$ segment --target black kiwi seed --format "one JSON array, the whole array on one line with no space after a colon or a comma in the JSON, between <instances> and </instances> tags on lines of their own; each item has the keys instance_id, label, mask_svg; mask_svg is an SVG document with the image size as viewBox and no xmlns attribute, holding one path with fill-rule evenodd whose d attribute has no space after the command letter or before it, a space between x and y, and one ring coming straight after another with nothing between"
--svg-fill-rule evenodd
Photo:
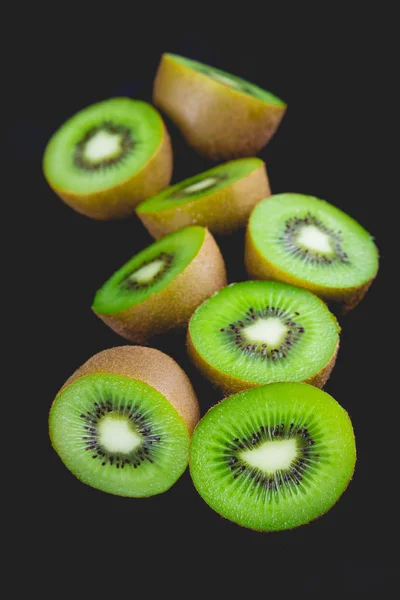
<instances>
[{"instance_id":1,"label":"black kiwi seed","mask_svg":"<svg viewBox=\"0 0 400 600\"><path fill-rule=\"evenodd\" d=\"M347 253L342 250L342 239L341 232L333 230L324 225L322 221L313 216L310 212L304 218L292 217L286 221L284 230L278 239L284 245L286 249L291 255L306 259L311 262L329 265L333 263L338 262L346 264L350 264ZM304 248L297 243L297 235L299 231L305 225L313 225L322 232L329 236L333 249L333 253L330 257L316 251Z\"/></svg>"},{"instance_id":2,"label":"black kiwi seed","mask_svg":"<svg viewBox=\"0 0 400 600\"><path fill-rule=\"evenodd\" d=\"M141 289L145 289L153 285L157 281L162 278L171 266L174 258L174 254L162 252L157 256L143 262L130 273L123 278L119 285L123 290L128 291L136 290ZM157 260L162 260L164 264L157 273L153 277L150 281L146 282L138 282L131 279L132 276L135 272L153 262Z\"/></svg>"},{"instance_id":3,"label":"black kiwi seed","mask_svg":"<svg viewBox=\"0 0 400 600\"><path fill-rule=\"evenodd\" d=\"M228 466L233 475L233 479L237 479L241 475L248 475L255 485L261 483L262 487L274 491L278 491L281 486L289 486L293 485L298 486L303 480L309 466L314 460L318 460L319 454L313 452L310 455L310 446L314 446L315 440L310 436L309 429L303 425L296 426L293 422L287 426L283 423L278 423L274 425L268 426L261 425L258 431L250 433L247 438L233 438L234 445L229 445L224 452ZM297 443L298 457L295 459L287 470L280 470L274 475L266 475L259 470L244 463L240 457L236 455L237 451L250 448L255 449L267 441L273 440L276 441L280 439L296 439Z\"/></svg>"},{"instance_id":4,"label":"black kiwi seed","mask_svg":"<svg viewBox=\"0 0 400 600\"><path fill-rule=\"evenodd\" d=\"M110 121L105 122L92 128L86 132L82 139L77 143L74 151L73 158L74 165L79 169L87 171L97 171L106 169L115 165L125 159L128 154L132 153L135 145L130 129L122 125L116 124ZM85 155L85 148L89 141L101 131L111 134L116 134L120 136L120 151L118 155L113 157L108 158L101 161L91 162Z\"/></svg>"},{"instance_id":5,"label":"black kiwi seed","mask_svg":"<svg viewBox=\"0 0 400 600\"><path fill-rule=\"evenodd\" d=\"M301 336L305 332L305 328L297 323L294 319L294 315L300 316L298 312L292 314L291 316L288 311L274 307L267 306L265 309L255 311L253 307L249 308L244 319L240 319L220 329L220 332L227 334L230 340L239 349L246 352L251 355L276 362L279 359L285 359L293 346L298 342ZM272 316L280 318L287 327L292 327L287 332L284 340L279 348L269 348L266 343L259 344L251 343L246 339L243 329L250 323L255 322L260 319L264 319Z\"/></svg>"},{"instance_id":6,"label":"black kiwi seed","mask_svg":"<svg viewBox=\"0 0 400 600\"><path fill-rule=\"evenodd\" d=\"M92 459L101 459L101 466L108 464L117 468L124 468L124 465L130 465L136 468L143 462L146 457L149 462L154 462L149 455L154 443L161 441L161 436L152 434L152 429L146 419L137 411L137 407L129 408L123 406L114 408L110 399L100 403L96 402L93 403L92 412L88 411L79 415L84 421L82 439L85 445L84 450L94 452ZM100 445L97 435L97 423L101 417L111 411L127 418L137 427L140 422L138 433L142 434L143 440L142 445L134 450L126 456L113 455L105 448Z\"/></svg>"}]
</instances>

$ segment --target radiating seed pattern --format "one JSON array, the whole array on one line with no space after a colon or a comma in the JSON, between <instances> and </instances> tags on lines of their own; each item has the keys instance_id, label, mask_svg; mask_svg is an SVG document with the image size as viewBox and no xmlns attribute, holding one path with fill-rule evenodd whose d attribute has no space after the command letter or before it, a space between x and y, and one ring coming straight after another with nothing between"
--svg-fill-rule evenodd
<instances>
[{"instance_id":1,"label":"radiating seed pattern","mask_svg":"<svg viewBox=\"0 0 400 600\"><path fill-rule=\"evenodd\" d=\"M86 132L84 136L76 145L73 157L73 162L77 168L87 171L97 171L106 169L114 166L126 159L127 156L133 152L135 145L130 129L122 125L113 123L112 121L105 121L105 122L92 128ZM84 154L87 143L100 131L104 131L111 134L116 134L120 135L120 146L121 150L118 155L96 162L90 161Z\"/></svg>"},{"instance_id":2,"label":"radiating seed pattern","mask_svg":"<svg viewBox=\"0 0 400 600\"><path fill-rule=\"evenodd\" d=\"M262 359L274 361L285 359L290 352L291 348L298 342L306 329L298 323L300 313L296 312L292 313L285 309L281 309L274 306L266 306L265 309L259 310L250 307L242 318L219 330L228 336L233 345L248 354L257 356ZM256 343L253 341L249 342L243 330L248 326L256 322L260 319L266 319L269 318L279 318L283 324L287 329L283 343L277 348L269 347L267 343L260 342Z\"/></svg>"},{"instance_id":3,"label":"radiating seed pattern","mask_svg":"<svg viewBox=\"0 0 400 600\"><path fill-rule=\"evenodd\" d=\"M174 259L174 254L170 253L162 252L160 254L148 260L143 262L130 273L124 276L123 280L119 284L122 289L127 291L138 290L138 289L143 290L148 288L153 285L156 281L160 280L169 269L173 263ZM162 260L164 264L160 270L154 275L150 281L144 282L133 281L131 278L134 273L140 269L158 260Z\"/></svg>"},{"instance_id":4,"label":"radiating seed pattern","mask_svg":"<svg viewBox=\"0 0 400 600\"><path fill-rule=\"evenodd\" d=\"M304 218L292 217L285 222L285 227L278 239L289 254L307 261L324 265L329 265L334 263L351 264L347 253L342 250L342 236L341 231L331 229L324 225L323 222L308 212ZM333 249L333 253L329 255L305 248L297 243L297 236L302 227L313 225L322 232L329 236Z\"/></svg>"},{"instance_id":5,"label":"radiating seed pattern","mask_svg":"<svg viewBox=\"0 0 400 600\"><path fill-rule=\"evenodd\" d=\"M100 462L102 466L108 464L118 469L129 466L135 469L139 467L145 462L154 463L154 447L161 441L161 436L154 433L151 425L143 414L141 413L138 405L114 407L111 400L103 400L101 401L95 401L91 409L79 415L82 420L83 425L82 433L83 431L82 439L85 445L85 451L91 454L92 458ZM99 420L107 414L117 415L128 420L134 427L137 432L142 438L142 444L131 452L127 454L122 452L114 453L109 452L99 441L97 426Z\"/></svg>"}]
</instances>

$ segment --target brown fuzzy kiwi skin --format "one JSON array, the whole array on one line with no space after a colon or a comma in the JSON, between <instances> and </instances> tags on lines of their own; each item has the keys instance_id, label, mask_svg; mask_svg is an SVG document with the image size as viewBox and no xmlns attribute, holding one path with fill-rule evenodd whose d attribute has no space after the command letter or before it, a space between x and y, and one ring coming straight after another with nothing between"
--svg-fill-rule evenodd
<instances>
[{"instance_id":1,"label":"brown fuzzy kiwi skin","mask_svg":"<svg viewBox=\"0 0 400 600\"><path fill-rule=\"evenodd\" d=\"M93 356L72 374L59 391L54 401L55 403L59 394L67 387L80 378L96 373L111 374L122 376L145 383L157 390L167 399L184 421L190 435L191 435L200 417L200 412L198 400L188 377L178 364L171 357L160 351L149 347L131 346L126 345L105 350Z\"/></svg>"},{"instance_id":2,"label":"brown fuzzy kiwi skin","mask_svg":"<svg viewBox=\"0 0 400 600\"><path fill-rule=\"evenodd\" d=\"M53 190L63 201L77 212L93 219L100 220L122 219L133 215L135 206L148 197L156 194L169 185L172 177L173 158L171 140L165 127L163 124L163 136L159 145L150 159L140 170L127 179L107 189L85 194L79 194L69 191L59 189L49 183Z\"/></svg>"},{"instance_id":3,"label":"brown fuzzy kiwi skin","mask_svg":"<svg viewBox=\"0 0 400 600\"><path fill-rule=\"evenodd\" d=\"M355 470L357 458L356 443L354 443L354 447L355 457L353 469L352 473L347 484L340 495L336 500L334 504L325 511L313 519L306 523L304 523L293 528L289 528L281 530L271 530L263 529L263 530L250 527L241 524L233 521L229 519L217 511L212 507L208 505L204 498L203 500L209 507L221 517L227 521L243 528L248 529L261 533L276 534L282 531L289 531L302 527L309 525L315 521L318 520L326 514L335 506L347 489L349 485L353 478ZM345 411L347 417L351 424L351 420L347 411ZM219 402L222 402L226 399L233 394L228 394L230 395L225 397ZM190 471L190 448L189 450L189 473ZM214 407L211 407L206 414L210 411ZM197 492L199 493L200 497L202 497L200 493L196 488Z\"/></svg>"},{"instance_id":4,"label":"brown fuzzy kiwi skin","mask_svg":"<svg viewBox=\"0 0 400 600\"><path fill-rule=\"evenodd\" d=\"M237 157L253 156L268 143L277 129L286 111L286 107L267 103L253 96L238 91L178 62L170 55L164 54L159 65L153 88L153 103L167 114L178 127L188 143L199 153L213 160L225 160Z\"/></svg>"},{"instance_id":5,"label":"brown fuzzy kiwi skin","mask_svg":"<svg viewBox=\"0 0 400 600\"><path fill-rule=\"evenodd\" d=\"M152 236L156 239L189 225L195 224L205 226L214 234L226 235L246 226L250 214L254 207L262 200L270 196L271 191L265 164L261 160L259 165L251 173L227 186L207 195L179 205L155 212L140 212L136 211L138 216Z\"/></svg>"},{"instance_id":6,"label":"brown fuzzy kiwi skin","mask_svg":"<svg viewBox=\"0 0 400 600\"><path fill-rule=\"evenodd\" d=\"M245 238L245 266L250 278L253 279L279 281L290 284L309 290L321 298L331 306L338 313L345 314L354 308L364 297L375 278L376 274L371 279L359 286L349 288L327 287L303 280L282 270L271 262L264 256L260 252L253 239L248 225Z\"/></svg>"},{"instance_id":7,"label":"brown fuzzy kiwi skin","mask_svg":"<svg viewBox=\"0 0 400 600\"><path fill-rule=\"evenodd\" d=\"M212 235L205 228L205 237L198 253L185 269L165 288L159 292L153 294L141 303L119 312L111 314L102 314L94 311L96 315L106 323L110 328L123 337L139 344L145 344L152 335L165 333L170 330L177 329L185 327L195 309L205 300L227 284L225 264L221 253Z\"/></svg>"}]
</instances>

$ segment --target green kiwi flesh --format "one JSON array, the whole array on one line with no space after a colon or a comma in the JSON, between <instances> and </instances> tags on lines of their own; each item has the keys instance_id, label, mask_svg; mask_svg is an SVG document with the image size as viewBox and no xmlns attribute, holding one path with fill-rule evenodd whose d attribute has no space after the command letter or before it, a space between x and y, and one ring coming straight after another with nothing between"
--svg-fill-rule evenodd
<instances>
[{"instance_id":1,"label":"green kiwi flesh","mask_svg":"<svg viewBox=\"0 0 400 600\"><path fill-rule=\"evenodd\" d=\"M127 309L143 302L152 295L166 288L189 264L197 254L203 242L206 231L202 226L191 226L173 233L152 244L137 254L113 274L109 280L99 289L95 296L92 308L96 313L105 314L113 314Z\"/></svg>"},{"instance_id":2,"label":"green kiwi flesh","mask_svg":"<svg viewBox=\"0 0 400 600\"><path fill-rule=\"evenodd\" d=\"M160 145L164 134L163 122L155 109L147 103L126 98L113 98L90 106L80 111L63 124L54 134L47 145L44 156L44 173L50 184L56 189L75 194L89 194L110 188L128 179L145 166Z\"/></svg>"},{"instance_id":3,"label":"green kiwi flesh","mask_svg":"<svg viewBox=\"0 0 400 600\"><path fill-rule=\"evenodd\" d=\"M263 160L256 158L246 158L230 161L220 165L182 181L174 185L167 188L158 194L146 200L139 205L136 210L138 215L161 211L169 208L178 207L185 203L194 201L204 197L232 184L242 178L248 175L263 164Z\"/></svg>"},{"instance_id":4,"label":"green kiwi flesh","mask_svg":"<svg viewBox=\"0 0 400 600\"><path fill-rule=\"evenodd\" d=\"M181 416L161 393L146 383L115 374L95 373L78 379L66 387L58 396L51 409L49 420L49 429L53 446L68 469L81 481L102 491L121 496L145 497L161 493L170 488L185 470L188 458L189 433Z\"/></svg>"},{"instance_id":5,"label":"green kiwi flesh","mask_svg":"<svg viewBox=\"0 0 400 600\"><path fill-rule=\"evenodd\" d=\"M189 324L188 336L195 353L195 361L209 376L208 368L219 375L218 379L233 379L243 387L231 388L234 392L249 387L273 382L310 380L330 363L335 355L339 340L339 327L335 317L328 309L323 301L310 292L284 283L269 281L250 281L228 285L204 302L193 314Z\"/></svg>"},{"instance_id":6,"label":"green kiwi flesh","mask_svg":"<svg viewBox=\"0 0 400 600\"><path fill-rule=\"evenodd\" d=\"M360 287L375 277L378 269L378 251L369 233L352 218L334 206L323 200L300 194L280 194L271 196L257 205L253 211L249 221L249 234L259 253L279 272L296 278L296 284L313 284L323 288L341 290Z\"/></svg>"},{"instance_id":7,"label":"green kiwi flesh","mask_svg":"<svg viewBox=\"0 0 400 600\"><path fill-rule=\"evenodd\" d=\"M347 413L331 396L315 387L300 383L278 383L241 392L226 399L212 409L201 419L194 432L190 448L190 471L195 487L207 504L222 516L242 526L261 531L276 531L290 529L308 523L326 512L335 504L346 488L353 474L356 457L355 439L351 422Z\"/></svg>"}]
</instances>

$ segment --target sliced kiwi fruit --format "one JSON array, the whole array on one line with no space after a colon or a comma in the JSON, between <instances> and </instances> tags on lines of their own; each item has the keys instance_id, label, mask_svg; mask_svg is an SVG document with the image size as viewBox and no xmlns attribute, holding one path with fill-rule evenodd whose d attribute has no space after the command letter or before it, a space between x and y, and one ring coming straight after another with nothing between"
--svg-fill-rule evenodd
<instances>
[{"instance_id":1,"label":"sliced kiwi fruit","mask_svg":"<svg viewBox=\"0 0 400 600\"><path fill-rule=\"evenodd\" d=\"M62 200L78 212L95 219L102 220L131 216L138 203L169 185L172 174L172 149L168 133L158 112L148 103L127 98L114 98L90 106L75 114L54 133L45 150L43 163L44 173L49 184Z\"/></svg>"},{"instance_id":2,"label":"sliced kiwi fruit","mask_svg":"<svg viewBox=\"0 0 400 600\"><path fill-rule=\"evenodd\" d=\"M265 164L260 158L243 158L226 163L192 177L166 189L141 203L136 209L137 214L153 237L157 239L166 234L191 224L205 225L212 233L223 234L228 234L246 225L251 211L258 202L271 194Z\"/></svg>"},{"instance_id":3,"label":"sliced kiwi fruit","mask_svg":"<svg viewBox=\"0 0 400 600\"><path fill-rule=\"evenodd\" d=\"M195 487L207 504L221 515L242 526L261 531L276 531L290 529L308 523L326 512L335 504L347 487L354 471L356 456L354 432L347 412L328 394L310 385L299 383L277 383L249 390L231 396L209 410L196 427L190 447L190 471Z\"/></svg>"},{"instance_id":4,"label":"sliced kiwi fruit","mask_svg":"<svg viewBox=\"0 0 400 600\"><path fill-rule=\"evenodd\" d=\"M323 200L305 195L288 193L271 196L268 201L259 203L251 214L246 235L245 262L249 275L255 279L265 279L283 281L308 289L327 301L339 306L342 312L346 312L358 304L368 290L378 271L378 251L369 233L352 218L334 206Z\"/></svg>"},{"instance_id":5,"label":"sliced kiwi fruit","mask_svg":"<svg viewBox=\"0 0 400 600\"><path fill-rule=\"evenodd\" d=\"M49 429L52 445L68 469L79 479L90 486L115 495L138 497L146 497L161 493L170 488L186 469L190 437L200 415L196 395L187 376L174 360L160 351L150 348L123 346L103 351L91 358L70 377L57 395L50 410Z\"/></svg>"},{"instance_id":6,"label":"sliced kiwi fruit","mask_svg":"<svg viewBox=\"0 0 400 600\"><path fill-rule=\"evenodd\" d=\"M240 78L204 64L173 54L163 54L154 82L153 99L154 104L164 111L178 127L189 145L201 154L212 159L228 159L253 155L266 145L277 129L286 109L286 104L274 95Z\"/></svg>"},{"instance_id":7,"label":"sliced kiwi fruit","mask_svg":"<svg viewBox=\"0 0 400 600\"><path fill-rule=\"evenodd\" d=\"M146 343L150 336L185 326L194 310L207 298L226 284L226 273L224 261L214 238L205 228L198 226L191 226L168 235L154 243L136 255L117 271L111 277L95 295L92 309L109 327L124 337L137 343Z\"/></svg>"},{"instance_id":8,"label":"sliced kiwi fruit","mask_svg":"<svg viewBox=\"0 0 400 600\"><path fill-rule=\"evenodd\" d=\"M202 373L227 394L274 382L306 382L319 387L323 387L335 363L339 342L339 326L334 316L328 309L323 301L310 292L284 283L261 281L250 281L228 285L203 303L194 313L189 322L187 342L190 357Z\"/></svg>"}]
</instances>

